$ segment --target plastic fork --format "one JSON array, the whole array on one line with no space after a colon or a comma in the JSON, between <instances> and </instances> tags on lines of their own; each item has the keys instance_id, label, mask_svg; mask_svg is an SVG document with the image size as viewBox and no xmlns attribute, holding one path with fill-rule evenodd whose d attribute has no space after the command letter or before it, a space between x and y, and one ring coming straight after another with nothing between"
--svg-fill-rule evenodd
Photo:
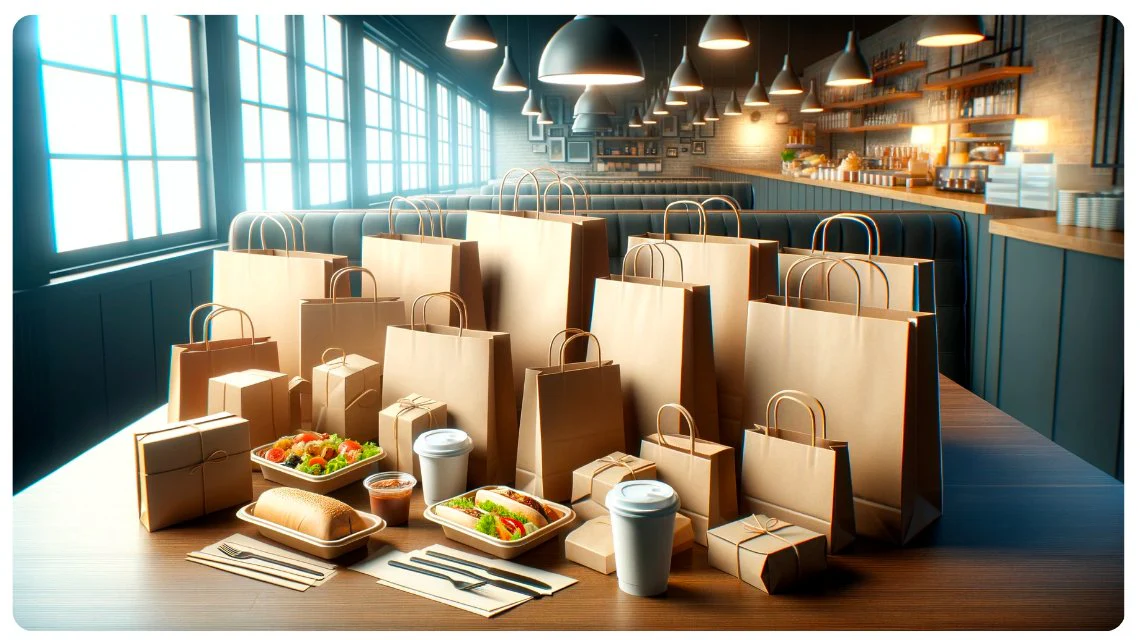
<instances>
[{"instance_id":1,"label":"plastic fork","mask_svg":"<svg viewBox=\"0 0 1140 640\"><path fill-rule=\"evenodd\" d=\"M395 560L389 560L388 565L399 568L448 581L455 588L462 591L470 591L479 587L488 584L485 580L469 582L455 579L445 574L434 571Z\"/></svg>"}]
</instances>

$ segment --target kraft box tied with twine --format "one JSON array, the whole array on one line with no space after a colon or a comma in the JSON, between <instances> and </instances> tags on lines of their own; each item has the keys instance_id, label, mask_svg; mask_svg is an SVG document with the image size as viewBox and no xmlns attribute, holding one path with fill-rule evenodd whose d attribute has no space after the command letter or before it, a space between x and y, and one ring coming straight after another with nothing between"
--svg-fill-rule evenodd
<instances>
[{"instance_id":1,"label":"kraft box tied with twine","mask_svg":"<svg viewBox=\"0 0 1140 640\"><path fill-rule=\"evenodd\" d=\"M573 472L572 485L571 507L581 519L586 520L608 515L605 503L606 494L618 483L629 480L657 479L655 463L630 454L615 452L580 467Z\"/></svg>"},{"instance_id":2,"label":"kraft box tied with twine","mask_svg":"<svg viewBox=\"0 0 1140 640\"><path fill-rule=\"evenodd\" d=\"M391 453L379 462L383 471L400 471L420 477L418 458L414 454L412 448L414 441L425 431L447 427L447 404L422 395L413 393L405 396L383 409L378 415L378 443L381 448Z\"/></svg>"},{"instance_id":3,"label":"kraft box tied with twine","mask_svg":"<svg viewBox=\"0 0 1140 640\"><path fill-rule=\"evenodd\" d=\"M317 431L331 433L360 442L376 441L376 416L380 409L382 377L382 364L358 354L347 354L341 349L333 347L325 350L322 356L322 364L312 369L312 428ZM340 356L328 361L328 355L338 351Z\"/></svg>"},{"instance_id":4,"label":"kraft box tied with twine","mask_svg":"<svg viewBox=\"0 0 1140 640\"><path fill-rule=\"evenodd\" d=\"M824 571L826 567L827 540L824 535L760 513L708 530L708 560L710 565L770 594L786 591L805 580Z\"/></svg>"},{"instance_id":5,"label":"kraft box tied with twine","mask_svg":"<svg viewBox=\"0 0 1140 640\"><path fill-rule=\"evenodd\" d=\"M291 432L290 411L289 376L280 372L250 369L210 378L209 382L207 408L209 414L228 412L246 419L249 423L250 441L253 447L271 443Z\"/></svg>"},{"instance_id":6,"label":"kraft box tied with twine","mask_svg":"<svg viewBox=\"0 0 1140 640\"><path fill-rule=\"evenodd\" d=\"M223 412L134 433L136 484L140 522L151 532L216 511L249 503L252 499L252 474L249 464L250 439L248 420Z\"/></svg>"}]
</instances>

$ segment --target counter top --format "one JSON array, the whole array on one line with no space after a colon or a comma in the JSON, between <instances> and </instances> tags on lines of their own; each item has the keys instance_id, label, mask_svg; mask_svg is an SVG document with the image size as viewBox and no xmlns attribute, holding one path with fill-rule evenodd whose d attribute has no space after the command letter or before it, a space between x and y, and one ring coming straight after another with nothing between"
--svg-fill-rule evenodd
<instances>
[{"instance_id":1,"label":"counter top","mask_svg":"<svg viewBox=\"0 0 1140 640\"><path fill-rule=\"evenodd\" d=\"M1009 208L986 204L984 195L940 191L931 186L914 188L873 186L856 183L818 180L786 176L777 171L754 168L745 168L723 165L698 165L697 168L736 173L839 190L948 209L986 215Z\"/></svg>"},{"instance_id":2,"label":"counter top","mask_svg":"<svg viewBox=\"0 0 1140 640\"><path fill-rule=\"evenodd\" d=\"M1108 231L1100 229L1058 225L1053 217L1029 218L994 220L989 227L990 233L1033 243L1124 260L1124 233L1120 231Z\"/></svg>"}]
</instances>

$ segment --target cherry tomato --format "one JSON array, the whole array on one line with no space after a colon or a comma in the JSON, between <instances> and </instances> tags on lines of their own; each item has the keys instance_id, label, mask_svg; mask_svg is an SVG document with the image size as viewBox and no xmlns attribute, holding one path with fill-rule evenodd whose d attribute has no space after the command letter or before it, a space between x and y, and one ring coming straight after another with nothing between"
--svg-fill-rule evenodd
<instances>
[{"instance_id":1,"label":"cherry tomato","mask_svg":"<svg viewBox=\"0 0 1140 640\"><path fill-rule=\"evenodd\" d=\"M327 465L326 459L319 457L314 457L309 460L307 464L314 467L317 466L323 467Z\"/></svg>"},{"instance_id":2,"label":"cherry tomato","mask_svg":"<svg viewBox=\"0 0 1140 640\"><path fill-rule=\"evenodd\" d=\"M357 442L353 440L346 440L342 442L338 448L338 453L346 453L347 451L360 450L362 446Z\"/></svg>"},{"instance_id":3,"label":"cherry tomato","mask_svg":"<svg viewBox=\"0 0 1140 640\"><path fill-rule=\"evenodd\" d=\"M523 524L519 521L509 517L503 516L502 519L511 531L511 533L520 532L524 532L525 528Z\"/></svg>"},{"instance_id":4,"label":"cherry tomato","mask_svg":"<svg viewBox=\"0 0 1140 640\"><path fill-rule=\"evenodd\" d=\"M303 432L294 438L295 441L303 442L306 443L312 441L321 439L321 435L311 432Z\"/></svg>"},{"instance_id":5,"label":"cherry tomato","mask_svg":"<svg viewBox=\"0 0 1140 640\"><path fill-rule=\"evenodd\" d=\"M275 447L270 449L264 454L266 459L270 462L277 463L283 462L286 457L286 451L280 448Z\"/></svg>"}]
</instances>

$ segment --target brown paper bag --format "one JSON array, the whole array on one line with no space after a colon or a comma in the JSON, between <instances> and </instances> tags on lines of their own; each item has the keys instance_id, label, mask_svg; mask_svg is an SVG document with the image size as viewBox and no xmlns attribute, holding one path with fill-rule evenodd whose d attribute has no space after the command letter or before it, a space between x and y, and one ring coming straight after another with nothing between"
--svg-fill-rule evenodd
<instances>
[{"instance_id":1,"label":"brown paper bag","mask_svg":"<svg viewBox=\"0 0 1140 640\"><path fill-rule=\"evenodd\" d=\"M608 275L608 248L605 219L523 211L503 211L500 196L500 211L496 212L467 211L466 238L478 242L488 329L510 333L517 403L521 403L525 368L544 366L549 337L562 329L586 326L591 311L594 279ZM573 351L570 359L580 359L581 351Z\"/></svg>"},{"instance_id":2,"label":"brown paper bag","mask_svg":"<svg viewBox=\"0 0 1140 640\"><path fill-rule=\"evenodd\" d=\"M935 315L930 313L871 308L857 304L802 299L791 305L788 298L772 296L749 303L746 370L746 420L764 423L764 405L758 401L784 389L798 389L815 396L827 409L830 438L848 442L857 533L903 544L940 516L942 491L940 421ZM805 258L805 264L819 266L837 262L833 259ZM850 276L855 272L849 263L839 260L840 269ZM787 426L803 427L803 419ZM798 275L799 266L788 274Z\"/></svg>"},{"instance_id":3,"label":"brown paper bag","mask_svg":"<svg viewBox=\"0 0 1140 640\"><path fill-rule=\"evenodd\" d=\"M373 441L376 436L376 417L380 409L382 379L380 363L356 354L347 354L341 349L333 347L326 350L321 356L322 363L313 369L312 401L313 430L335 434L360 442ZM326 363L325 356L334 351L340 352L340 357Z\"/></svg>"},{"instance_id":4,"label":"brown paper bag","mask_svg":"<svg viewBox=\"0 0 1140 640\"><path fill-rule=\"evenodd\" d=\"M460 327L414 323L390 328L387 335L384 368L387 372L383 392L383 404L387 406L412 393L417 393L446 402L452 427L461 429L470 435L475 444L468 463L468 487L478 487L493 484L507 484L513 479L518 438L518 423L513 388L510 345L511 337L508 333L468 330L462 322ZM413 315L421 299L426 303L435 297L443 297L460 307L462 316L466 316L462 300L447 291L423 296L413 302Z\"/></svg>"},{"instance_id":5,"label":"brown paper bag","mask_svg":"<svg viewBox=\"0 0 1140 640\"><path fill-rule=\"evenodd\" d=\"M711 323L709 286L669 280L638 277L634 275L609 276L597 280L591 330L607 347L607 352L621 367L625 407L626 449L635 449L640 439L655 432L657 409L664 404L676 402L690 408L699 429L711 441L720 441ZM674 248L672 243L667 245L651 244L632 248L625 256L635 258L642 249L661 253L661 247Z\"/></svg>"},{"instance_id":6,"label":"brown paper bag","mask_svg":"<svg viewBox=\"0 0 1140 640\"><path fill-rule=\"evenodd\" d=\"M701 218L701 234L647 233L627 237L630 248L644 243L667 242L681 254L683 267L682 282L709 286L713 345L720 426L717 441L739 450L741 444L744 385L744 352L748 301L777 293L777 258L779 242L741 237L742 223L738 209L730 202L717 195L704 201L719 200L727 202L737 217L737 234L736 238L707 235L707 220L702 203L686 200L672 202L665 208L665 232L670 209L679 206L695 205ZM637 271L657 276L652 251L638 257Z\"/></svg>"},{"instance_id":7,"label":"brown paper bag","mask_svg":"<svg viewBox=\"0 0 1140 640\"><path fill-rule=\"evenodd\" d=\"M672 403L661 406L657 415L658 431L642 440L640 457L655 462L658 479L668 484L676 490L680 498L680 511L692 520L697 544L707 546L707 531L735 517L737 513L736 479L732 448L700 439L692 415L682 405ZM689 430L688 437L663 434L660 426L661 414L668 408L675 409L686 422Z\"/></svg>"},{"instance_id":8,"label":"brown paper bag","mask_svg":"<svg viewBox=\"0 0 1140 640\"><path fill-rule=\"evenodd\" d=\"M243 418L248 421L251 446L255 447L270 443L290 433L288 375L276 372L252 369L227 374L209 379L208 404L208 414L227 412Z\"/></svg>"},{"instance_id":9,"label":"brown paper bag","mask_svg":"<svg viewBox=\"0 0 1140 640\"><path fill-rule=\"evenodd\" d=\"M250 325L250 336L224 340L212 339L208 337L213 319L224 312L233 312L248 321L249 317L244 311L213 303L206 303L195 308L189 315L189 343L172 345L171 352L170 377L168 396L167 418L170 423L207 415L208 388L210 378L228 373L250 369L277 371L279 365L276 341L268 337L257 337L251 320ZM208 316L203 328L203 342L194 342L194 318L199 311L212 307L216 308Z\"/></svg>"},{"instance_id":10,"label":"brown paper bag","mask_svg":"<svg viewBox=\"0 0 1140 640\"><path fill-rule=\"evenodd\" d=\"M878 227L872 218L863 214L843 213L826 218L817 225L810 249L782 248L778 257L779 271L779 282L783 283L791 266L806 256L846 259L858 273L861 298L863 306L902 310L936 312L934 260L880 255L880 239ZM844 277L828 283L828 276L834 264L823 270L814 270L804 278L801 286L798 279L789 282L792 297L801 293L803 297L853 303L855 299L854 280ZM840 220L861 224L868 234L868 254L861 254L827 251L826 233L829 225Z\"/></svg>"},{"instance_id":11,"label":"brown paper bag","mask_svg":"<svg viewBox=\"0 0 1140 640\"><path fill-rule=\"evenodd\" d=\"M213 294L215 302L240 308L247 312L260 329L277 341L281 371L292 376L309 374L300 365L300 332L299 309L300 299L331 298L329 285L332 274L349 264L345 256L312 252L296 250L296 236L288 234L279 220L261 215L256 222L260 225L262 246L265 247L264 223L272 221L287 238L286 249L232 249L235 245L232 235L229 250L214 251L213 270ZM214 328L218 337L233 338L240 335L239 321L217 322ZM349 280L341 280L337 293L341 296L350 296ZM252 243L253 224L249 230L249 242ZM291 237L293 249L287 248ZM231 223L231 234L235 228Z\"/></svg>"},{"instance_id":12,"label":"brown paper bag","mask_svg":"<svg viewBox=\"0 0 1140 640\"><path fill-rule=\"evenodd\" d=\"M309 428L311 424L312 394L312 386L310 381L299 376L294 376L289 382L288 387L290 408L289 412L290 418L290 431L295 432Z\"/></svg>"},{"instance_id":13,"label":"brown paper bag","mask_svg":"<svg viewBox=\"0 0 1140 640\"><path fill-rule=\"evenodd\" d=\"M412 447L415 440L425 431L447 427L447 405L443 403L421 395L412 393L391 404L379 413L378 445L389 454L380 463L381 471L400 471L420 477L418 456L414 454Z\"/></svg>"},{"instance_id":14,"label":"brown paper bag","mask_svg":"<svg viewBox=\"0 0 1140 640\"><path fill-rule=\"evenodd\" d=\"M653 462L617 451L581 466L572 473L571 506L580 519L587 520L609 514L605 504L606 495L616 484L629 480L657 479L656 466Z\"/></svg>"},{"instance_id":15,"label":"brown paper bag","mask_svg":"<svg viewBox=\"0 0 1140 640\"><path fill-rule=\"evenodd\" d=\"M250 444L248 423L245 419L226 413L218 413L135 433L134 457L136 470L136 490L140 522L151 532L216 511L247 503L252 500L252 475L249 456Z\"/></svg>"},{"instance_id":16,"label":"brown paper bag","mask_svg":"<svg viewBox=\"0 0 1140 640\"><path fill-rule=\"evenodd\" d=\"M786 591L826 570L826 538L821 534L760 513L708 531L708 560L710 565L770 594Z\"/></svg>"},{"instance_id":17,"label":"brown paper bag","mask_svg":"<svg viewBox=\"0 0 1140 640\"><path fill-rule=\"evenodd\" d=\"M443 291L455 292L464 299L471 314L468 328L485 330L485 316L478 244L471 240L459 240L443 237L444 217L440 211L440 237L434 237L434 232L425 236L422 216L418 234L397 234L395 225L396 215L392 208L396 201L407 202L416 208L417 216L421 213L417 201L397 196L389 202L389 233L364 236L362 243L362 255L361 264L375 275L378 283L378 295L399 298L406 302L428 293ZM455 326L459 323L459 313L450 307L434 307L428 314L428 323ZM411 324L411 308L406 308L402 324Z\"/></svg>"},{"instance_id":18,"label":"brown paper bag","mask_svg":"<svg viewBox=\"0 0 1140 640\"><path fill-rule=\"evenodd\" d=\"M744 513L766 514L826 535L830 553L838 553L855 540L855 518L847 443L827 439L827 421L823 406L813 397L802 392L787 390L778 392L767 402L765 425L745 432L741 486L742 509ZM811 417L810 433L786 430L778 425L778 409L783 401L790 401L803 407Z\"/></svg>"},{"instance_id":19,"label":"brown paper bag","mask_svg":"<svg viewBox=\"0 0 1140 640\"><path fill-rule=\"evenodd\" d=\"M602 361L598 342L598 357L592 362L566 364L567 346L579 338L598 340L592 333L566 329L555 336L550 346L564 333L575 332L562 343L558 366L526 369L514 487L549 500L563 502L570 499L573 471L583 464L625 445L620 368L610 360Z\"/></svg>"},{"instance_id":20,"label":"brown paper bag","mask_svg":"<svg viewBox=\"0 0 1140 640\"><path fill-rule=\"evenodd\" d=\"M306 299L300 300L300 364L302 372L309 372L321 363L321 354L329 347L335 345L345 351L382 363L386 329L390 326L405 323L405 302L397 298L377 296L378 289L376 280L371 272L361 267L346 267L333 274L329 288L334 292L331 298ZM360 272L362 276L362 294L365 289L364 275L372 282L372 297L337 296L339 279L353 272Z\"/></svg>"}]
</instances>

